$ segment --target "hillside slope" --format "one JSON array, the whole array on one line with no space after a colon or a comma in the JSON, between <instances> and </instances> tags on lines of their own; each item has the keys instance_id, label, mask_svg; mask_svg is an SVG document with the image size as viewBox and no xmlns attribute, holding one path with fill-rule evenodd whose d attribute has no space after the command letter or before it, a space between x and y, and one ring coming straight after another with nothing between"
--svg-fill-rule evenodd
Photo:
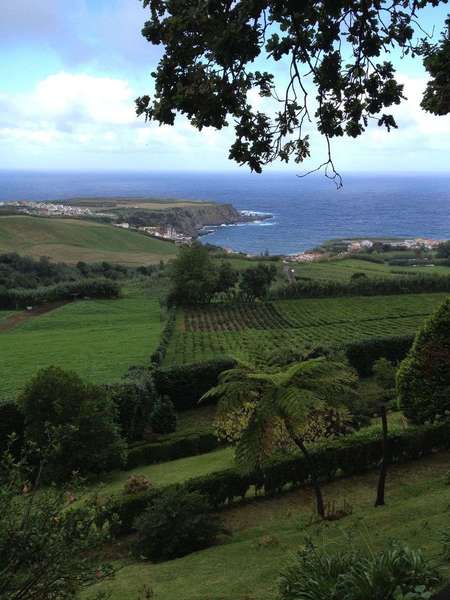
<instances>
[{"instance_id":1,"label":"hillside slope","mask_svg":"<svg viewBox=\"0 0 450 600\"><path fill-rule=\"evenodd\" d=\"M176 256L176 247L172 243L154 239L138 233L94 222L72 219L35 217L27 216L5 216L0 218L0 253L13 252L34 257L46 256L55 261L74 263L79 261L92 262L106 261L130 265L143 265L155 263Z\"/></svg>"}]
</instances>

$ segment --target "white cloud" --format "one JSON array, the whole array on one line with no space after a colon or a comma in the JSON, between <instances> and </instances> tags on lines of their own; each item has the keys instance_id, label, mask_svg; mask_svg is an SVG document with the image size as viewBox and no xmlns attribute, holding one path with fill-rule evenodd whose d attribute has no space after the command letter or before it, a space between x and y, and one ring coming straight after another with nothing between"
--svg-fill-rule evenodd
<instances>
[{"instance_id":1,"label":"white cloud","mask_svg":"<svg viewBox=\"0 0 450 600\"><path fill-rule=\"evenodd\" d=\"M207 128L198 133L185 118L178 118L174 127L147 124L135 115L134 100L138 93L126 79L60 72L44 78L27 94L0 94L0 165L14 166L9 161L18 156L23 157L23 164L15 166L29 167L28 160L39 156L48 168L66 163L70 167L75 161L80 167L95 168L97 164L110 163L111 168L123 166L138 168L152 164L152 168L226 168L232 166L227 157L234 133L232 125L219 131ZM409 99L393 110L400 128L389 133L374 125L362 136L356 140L342 138L333 140L333 154L337 167L342 170L436 169L449 169L445 163L450 147L450 117L436 117L423 112L419 105L426 82L424 78L399 77L405 84L405 92ZM311 137L313 157L297 171L317 166L325 156L322 139L314 130ZM266 99L262 99L259 108L270 110ZM255 93L250 100L257 106L260 101Z\"/></svg>"}]
</instances>

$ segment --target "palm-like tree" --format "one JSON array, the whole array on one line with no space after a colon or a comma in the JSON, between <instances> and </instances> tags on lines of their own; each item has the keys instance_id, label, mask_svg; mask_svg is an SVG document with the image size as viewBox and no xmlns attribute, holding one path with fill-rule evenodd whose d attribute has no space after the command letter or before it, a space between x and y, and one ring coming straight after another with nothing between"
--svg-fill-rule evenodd
<instances>
[{"instance_id":1,"label":"palm-like tree","mask_svg":"<svg viewBox=\"0 0 450 600\"><path fill-rule=\"evenodd\" d=\"M259 466L273 453L280 424L289 441L301 451L307 461L315 494L318 514L323 518L325 514L323 496L314 465L314 460L307 448L304 430L312 413L331 407L336 408L344 406L343 399L355 394L356 375L345 363L322 357L294 364L282 370L258 372L249 368L241 367L226 371L221 374L218 385L205 394L202 399L218 399L218 416L224 416L238 410L250 400L254 400L254 409L236 446L236 460L242 468L249 470Z\"/></svg>"}]
</instances>

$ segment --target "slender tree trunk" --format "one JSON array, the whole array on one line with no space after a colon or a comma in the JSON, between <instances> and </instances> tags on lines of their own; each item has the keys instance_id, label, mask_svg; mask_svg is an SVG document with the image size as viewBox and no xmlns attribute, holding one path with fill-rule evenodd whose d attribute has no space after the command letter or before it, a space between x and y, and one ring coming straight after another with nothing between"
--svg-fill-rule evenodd
<instances>
[{"instance_id":1,"label":"slender tree trunk","mask_svg":"<svg viewBox=\"0 0 450 600\"><path fill-rule=\"evenodd\" d=\"M385 505L385 485L387 474L389 458L388 437L388 426L386 405L383 403L381 407L382 437L382 458L380 468L375 507Z\"/></svg>"},{"instance_id":2,"label":"slender tree trunk","mask_svg":"<svg viewBox=\"0 0 450 600\"><path fill-rule=\"evenodd\" d=\"M317 511L319 515L322 519L325 518L325 510L323 497L321 488L318 479L315 466L313 459L309 453L302 439L296 437L294 439L296 446L300 449L304 456L308 465L310 473L312 485L315 493L316 499L316 503Z\"/></svg>"}]
</instances>

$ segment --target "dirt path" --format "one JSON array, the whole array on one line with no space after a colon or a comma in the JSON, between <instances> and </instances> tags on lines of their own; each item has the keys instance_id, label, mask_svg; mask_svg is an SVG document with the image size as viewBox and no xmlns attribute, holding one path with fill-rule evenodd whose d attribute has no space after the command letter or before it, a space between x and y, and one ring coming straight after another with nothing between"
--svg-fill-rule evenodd
<instances>
[{"instance_id":1,"label":"dirt path","mask_svg":"<svg viewBox=\"0 0 450 600\"><path fill-rule=\"evenodd\" d=\"M61 301L50 303L35 307L30 310L26 310L20 313L11 316L7 318L4 322L0 323L0 332L8 331L23 323L32 318L40 316L46 313L56 309L72 301L70 300L64 300L66 301Z\"/></svg>"}]
</instances>

